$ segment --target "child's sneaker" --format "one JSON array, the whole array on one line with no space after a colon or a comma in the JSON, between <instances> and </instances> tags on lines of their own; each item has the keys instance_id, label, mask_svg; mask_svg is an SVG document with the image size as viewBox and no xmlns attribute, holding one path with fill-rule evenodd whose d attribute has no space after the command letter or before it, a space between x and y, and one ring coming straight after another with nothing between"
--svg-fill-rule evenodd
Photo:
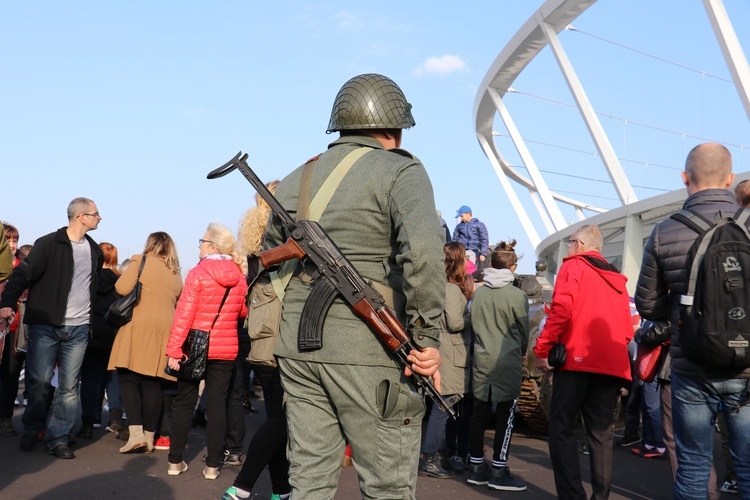
<instances>
[{"instance_id":1,"label":"child's sneaker","mask_svg":"<svg viewBox=\"0 0 750 500\"><path fill-rule=\"evenodd\" d=\"M737 482L734 480L726 478L723 482L720 487L720 491L722 492L734 494L738 494L739 490Z\"/></svg>"},{"instance_id":2,"label":"child's sneaker","mask_svg":"<svg viewBox=\"0 0 750 500\"><path fill-rule=\"evenodd\" d=\"M483 486L488 484L490 475L487 464L483 461L481 464L470 463L470 474L467 479L467 483L479 486Z\"/></svg>"},{"instance_id":3,"label":"child's sneaker","mask_svg":"<svg viewBox=\"0 0 750 500\"><path fill-rule=\"evenodd\" d=\"M154 445L154 449L161 450L169 450L170 448L170 437L168 436L161 436L155 441Z\"/></svg>"},{"instance_id":4,"label":"child's sneaker","mask_svg":"<svg viewBox=\"0 0 750 500\"><path fill-rule=\"evenodd\" d=\"M527 489L527 484L523 481L514 477L510 472L508 466L500 467L491 466L490 471L490 478L488 482L488 486L490 489L506 491L523 491Z\"/></svg>"}]
</instances>

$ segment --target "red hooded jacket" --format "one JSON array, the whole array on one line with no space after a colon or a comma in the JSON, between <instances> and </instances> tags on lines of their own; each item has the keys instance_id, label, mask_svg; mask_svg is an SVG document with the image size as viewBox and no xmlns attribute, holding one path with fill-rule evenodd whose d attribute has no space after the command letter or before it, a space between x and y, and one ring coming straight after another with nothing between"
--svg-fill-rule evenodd
<instances>
[{"instance_id":1,"label":"red hooded jacket","mask_svg":"<svg viewBox=\"0 0 750 500\"><path fill-rule=\"evenodd\" d=\"M167 344L166 355L175 358L182 358L182 346L190 329L210 330L208 358L212 360L223 360L234 361L238 353L238 319L246 317L247 311L245 298L247 287L245 278L237 264L230 259L206 257L202 259L187 275L181 295L177 304L170 337ZM227 287L232 287L212 330L211 325L216 315Z\"/></svg>"},{"instance_id":2,"label":"red hooded jacket","mask_svg":"<svg viewBox=\"0 0 750 500\"><path fill-rule=\"evenodd\" d=\"M556 279L551 307L542 332L538 337L534 352L538 358L547 358L553 345L558 342L566 345L566 362L556 370L565 370L597 373L631 380L631 371L627 346L633 336L629 297L626 287L627 278L616 270L596 251L589 251L565 258Z\"/></svg>"}]
</instances>

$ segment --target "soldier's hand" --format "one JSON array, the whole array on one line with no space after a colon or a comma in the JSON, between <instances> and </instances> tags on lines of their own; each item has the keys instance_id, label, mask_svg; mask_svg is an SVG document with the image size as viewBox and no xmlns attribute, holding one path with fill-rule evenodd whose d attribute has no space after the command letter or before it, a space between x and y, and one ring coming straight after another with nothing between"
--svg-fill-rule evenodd
<instances>
[{"instance_id":1,"label":"soldier's hand","mask_svg":"<svg viewBox=\"0 0 750 500\"><path fill-rule=\"evenodd\" d=\"M546 373L553 370L553 367L550 366L548 362L548 358L538 358L537 356L536 361L536 366L539 371L543 373Z\"/></svg>"},{"instance_id":2,"label":"soldier's hand","mask_svg":"<svg viewBox=\"0 0 750 500\"><path fill-rule=\"evenodd\" d=\"M438 349L433 347L428 347L421 350L412 350L407 357L407 361L411 364L405 368L405 375L410 376L413 371L421 375L428 377L433 376L436 372L441 363L440 353Z\"/></svg>"}]
</instances>

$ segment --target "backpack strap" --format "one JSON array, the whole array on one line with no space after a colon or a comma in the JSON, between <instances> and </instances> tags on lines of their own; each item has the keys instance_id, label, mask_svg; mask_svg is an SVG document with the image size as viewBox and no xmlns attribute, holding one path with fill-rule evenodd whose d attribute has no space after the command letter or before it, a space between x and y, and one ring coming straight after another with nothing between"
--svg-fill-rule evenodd
<instances>
[{"instance_id":1,"label":"backpack strap","mask_svg":"<svg viewBox=\"0 0 750 500\"><path fill-rule=\"evenodd\" d=\"M684 224L699 234L701 234L711 229L715 225L700 215L691 211L682 209L669 217Z\"/></svg>"}]
</instances>

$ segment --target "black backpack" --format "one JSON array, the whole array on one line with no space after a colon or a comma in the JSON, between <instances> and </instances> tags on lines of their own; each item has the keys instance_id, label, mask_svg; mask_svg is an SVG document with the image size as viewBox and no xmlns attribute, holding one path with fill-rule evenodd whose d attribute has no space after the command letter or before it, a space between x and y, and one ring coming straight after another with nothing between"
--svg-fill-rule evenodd
<instances>
[{"instance_id":1,"label":"black backpack","mask_svg":"<svg viewBox=\"0 0 750 500\"><path fill-rule=\"evenodd\" d=\"M746 227L750 211L741 208L733 215L717 213L715 222L711 222L699 215L683 209L670 217L681 222L700 234L688 253L690 276L686 293L679 297L680 309L680 343L687 358L706 367L739 368L750 368L750 232Z\"/></svg>"}]
</instances>

